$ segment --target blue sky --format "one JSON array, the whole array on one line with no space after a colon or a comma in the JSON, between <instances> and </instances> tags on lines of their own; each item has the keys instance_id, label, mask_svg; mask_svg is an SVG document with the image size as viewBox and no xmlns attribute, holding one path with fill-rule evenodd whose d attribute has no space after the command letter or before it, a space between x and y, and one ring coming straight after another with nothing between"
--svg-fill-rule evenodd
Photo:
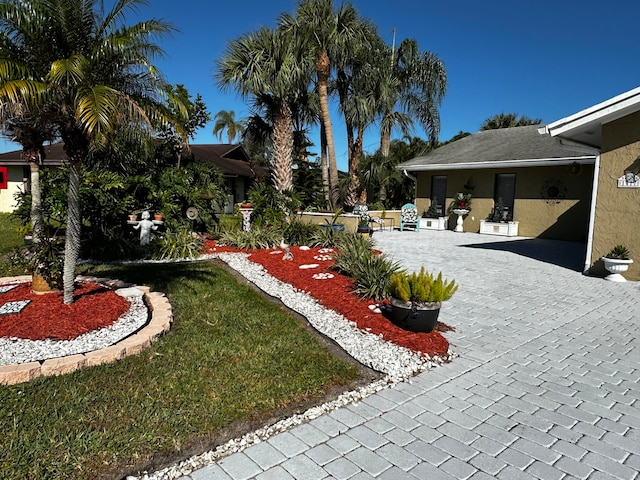
<instances>
[{"instance_id":1,"label":"blue sky","mask_svg":"<svg viewBox=\"0 0 640 480\"><path fill-rule=\"evenodd\" d=\"M395 28L397 43L405 38L416 38L421 49L433 52L444 62L448 77L448 89L441 107L441 140L445 142L460 131L477 132L483 120L499 113L515 113L549 123L640 86L640 2L636 0L558 0L554 2L508 1L352 0L361 16L369 19L376 25L381 36L391 44ZM296 0L240 0L233 2L202 0L150 0L150 5L139 10L140 19L161 18L174 24L180 31L161 43L168 57L155 62L170 83L184 84L192 95L201 94L212 116L220 110L234 110L238 119L248 115L248 107L233 93L221 93L213 80L215 60L220 57L228 41L264 25L273 28L280 13L295 11ZM347 159L344 126L335 112L333 118L339 168L346 169ZM378 133L375 124L365 137L365 150L372 154L378 147ZM218 143L212 132L213 122L199 132L194 143ZM15 150L16 146L2 139L0 151ZM319 143L317 132L312 132L312 142ZM416 128L415 134L424 138L424 132Z\"/></svg>"}]
</instances>

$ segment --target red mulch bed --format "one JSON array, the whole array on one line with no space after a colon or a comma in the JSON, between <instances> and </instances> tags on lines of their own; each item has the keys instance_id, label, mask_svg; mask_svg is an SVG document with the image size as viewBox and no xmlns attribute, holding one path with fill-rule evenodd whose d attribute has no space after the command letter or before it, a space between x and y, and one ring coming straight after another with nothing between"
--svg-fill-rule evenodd
<instances>
[{"instance_id":1,"label":"red mulch bed","mask_svg":"<svg viewBox=\"0 0 640 480\"><path fill-rule=\"evenodd\" d=\"M247 251L250 255L249 259L264 266L269 273L280 280L308 293L319 301L322 305L339 313L348 319L356 323L359 328L381 335L388 341L415 351L432 356L436 355L445 356L449 345L446 339L436 330L429 333L415 333L406 331L396 326L381 314L372 312L368 307L376 302L359 299L361 298L353 292L354 285L352 280L330 269L332 260L320 260L313 258L321 254L319 247L301 251L298 247L291 247L292 261L282 261L284 252L275 254L270 250ZM213 242L206 242L207 253L218 253L235 251L231 248L218 246ZM334 278L318 280L312 276L320 273L331 273ZM306 264L318 264L318 268L300 269L299 267Z\"/></svg>"},{"instance_id":2,"label":"red mulch bed","mask_svg":"<svg viewBox=\"0 0 640 480\"><path fill-rule=\"evenodd\" d=\"M39 340L49 339L56 340L70 340L91 331L112 325L130 308L129 302L112 290L100 285L83 282L77 284L75 292L76 301L70 305L63 304L63 294L59 292L42 294L34 294L31 290L31 282L24 282L8 292L0 293L0 305L9 302L27 300L32 300L20 313L0 315L0 337L15 337L24 339Z\"/></svg>"}]
</instances>

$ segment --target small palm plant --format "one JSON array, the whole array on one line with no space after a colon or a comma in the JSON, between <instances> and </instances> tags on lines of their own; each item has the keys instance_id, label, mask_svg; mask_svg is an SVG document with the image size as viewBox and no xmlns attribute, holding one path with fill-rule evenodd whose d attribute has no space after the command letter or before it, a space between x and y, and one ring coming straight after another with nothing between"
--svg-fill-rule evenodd
<instances>
[{"instance_id":1,"label":"small palm plant","mask_svg":"<svg viewBox=\"0 0 640 480\"><path fill-rule=\"evenodd\" d=\"M616 245L609 253L604 256L607 258L623 260L629 260L630 254L629 250L625 246L621 245Z\"/></svg>"}]
</instances>

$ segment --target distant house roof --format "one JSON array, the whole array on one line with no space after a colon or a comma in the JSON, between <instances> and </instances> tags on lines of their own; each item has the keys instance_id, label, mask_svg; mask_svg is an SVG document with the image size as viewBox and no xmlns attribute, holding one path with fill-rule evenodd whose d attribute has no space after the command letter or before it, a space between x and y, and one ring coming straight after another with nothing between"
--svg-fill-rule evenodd
<instances>
[{"instance_id":1,"label":"distant house roof","mask_svg":"<svg viewBox=\"0 0 640 480\"><path fill-rule=\"evenodd\" d=\"M538 134L539 125L486 130L463 138L436 149L423 156L401 163L397 168L409 171L418 171L462 169L511 168L534 166L567 165L574 162L583 163L595 163L595 154L585 154L584 150L563 145L560 139Z\"/></svg>"},{"instance_id":2,"label":"distant house roof","mask_svg":"<svg viewBox=\"0 0 640 480\"><path fill-rule=\"evenodd\" d=\"M66 162L67 158L64 152L62 143L55 143L57 144L45 145L44 148L45 152L44 157L44 164L52 166L59 166ZM4 153L0 153L0 165L5 166L28 166L29 162L21 158L22 150L13 151Z\"/></svg>"},{"instance_id":3,"label":"distant house roof","mask_svg":"<svg viewBox=\"0 0 640 480\"><path fill-rule=\"evenodd\" d=\"M634 113L640 111L640 86L591 107L547 125L538 131L542 134L548 134L600 149L602 125Z\"/></svg>"},{"instance_id":4,"label":"distant house roof","mask_svg":"<svg viewBox=\"0 0 640 480\"><path fill-rule=\"evenodd\" d=\"M259 177L268 175L268 170L263 167L257 166L252 163L247 153L241 145L227 144L194 144L190 146L191 152L194 156L198 160L211 162L218 166L223 173L228 176Z\"/></svg>"},{"instance_id":5,"label":"distant house roof","mask_svg":"<svg viewBox=\"0 0 640 480\"><path fill-rule=\"evenodd\" d=\"M190 146L191 151L196 159L213 163L222 171L224 175L231 176L251 177L268 175L268 171L262 167L258 167L253 165L244 149L241 145L225 144L196 144ZM64 149L63 142L45 146L45 165L58 166L66 162L67 158ZM21 158L21 150L14 151L0 154L0 165L5 166L27 166L29 163Z\"/></svg>"}]
</instances>

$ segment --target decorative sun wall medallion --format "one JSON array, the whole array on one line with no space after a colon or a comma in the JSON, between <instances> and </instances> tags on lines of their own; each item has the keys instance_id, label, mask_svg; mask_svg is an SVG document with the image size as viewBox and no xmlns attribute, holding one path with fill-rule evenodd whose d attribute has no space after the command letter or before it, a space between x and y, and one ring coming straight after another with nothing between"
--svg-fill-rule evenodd
<instances>
[{"instance_id":1,"label":"decorative sun wall medallion","mask_svg":"<svg viewBox=\"0 0 640 480\"><path fill-rule=\"evenodd\" d=\"M640 177L632 172L625 172L625 174L617 180L618 188L640 188Z\"/></svg>"},{"instance_id":2,"label":"decorative sun wall medallion","mask_svg":"<svg viewBox=\"0 0 640 480\"><path fill-rule=\"evenodd\" d=\"M566 198L567 193L567 189L561 181L556 179L554 180L550 179L545 181L542 185L540 190L540 194L541 198L545 200L549 204L555 204L559 203Z\"/></svg>"}]
</instances>

